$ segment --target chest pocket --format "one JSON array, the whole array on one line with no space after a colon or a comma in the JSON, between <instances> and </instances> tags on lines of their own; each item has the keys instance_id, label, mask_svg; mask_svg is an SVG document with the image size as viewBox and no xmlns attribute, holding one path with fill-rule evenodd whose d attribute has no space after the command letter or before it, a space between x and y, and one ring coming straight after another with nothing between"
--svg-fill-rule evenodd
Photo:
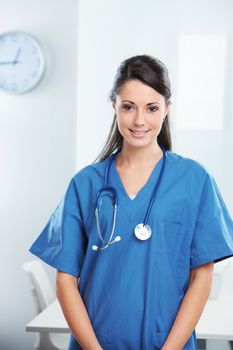
<instances>
[{"instance_id":1,"label":"chest pocket","mask_svg":"<svg viewBox=\"0 0 233 350\"><path fill-rule=\"evenodd\" d=\"M168 276L171 275L175 276L176 278L183 277L187 277L189 273L190 256L189 241L189 232L186 226L182 224L173 222L163 221L158 221L156 241L157 245L156 264L157 269L163 274Z\"/></svg>"}]
</instances>

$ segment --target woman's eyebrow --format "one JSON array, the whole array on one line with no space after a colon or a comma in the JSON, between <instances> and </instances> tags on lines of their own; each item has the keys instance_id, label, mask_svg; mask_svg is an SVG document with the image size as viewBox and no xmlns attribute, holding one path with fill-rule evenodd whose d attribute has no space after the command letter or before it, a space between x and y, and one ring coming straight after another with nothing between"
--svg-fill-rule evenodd
<instances>
[{"instance_id":1,"label":"woman's eyebrow","mask_svg":"<svg viewBox=\"0 0 233 350\"><path fill-rule=\"evenodd\" d=\"M151 102L147 104L147 106L155 104L159 104L160 106L160 102L156 101L152 102ZM122 100L122 102L128 102L135 105L136 104L132 101L128 100Z\"/></svg>"},{"instance_id":2,"label":"woman's eyebrow","mask_svg":"<svg viewBox=\"0 0 233 350\"><path fill-rule=\"evenodd\" d=\"M160 102L156 101L146 104L148 105L159 104L160 106Z\"/></svg>"}]
</instances>

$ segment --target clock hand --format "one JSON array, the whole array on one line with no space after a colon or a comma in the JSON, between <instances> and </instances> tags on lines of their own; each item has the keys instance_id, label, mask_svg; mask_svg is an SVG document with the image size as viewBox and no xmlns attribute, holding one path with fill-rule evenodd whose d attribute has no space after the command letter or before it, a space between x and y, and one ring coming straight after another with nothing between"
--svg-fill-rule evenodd
<instances>
[{"instance_id":1,"label":"clock hand","mask_svg":"<svg viewBox=\"0 0 233 350\"><path fill-rule=\"evenodd\" d=\"M12 65L16 64L18 61L17 60L20 54L21 50L21 48L19 48L16 54L14 61L13 60Z\"/></svg>"},{"instance_id":2,"label":"clock hand","mask_svg":"<svg viewBox=\"0 0 233 350\"><path fill-rule=\"evenodd\" d=\"M12 61L14 62L11 61L6 61L4 62L0 62L0 65L12 65L14 63L14 64L21 63L20 61Z\"/></svg>"}]
</instances>

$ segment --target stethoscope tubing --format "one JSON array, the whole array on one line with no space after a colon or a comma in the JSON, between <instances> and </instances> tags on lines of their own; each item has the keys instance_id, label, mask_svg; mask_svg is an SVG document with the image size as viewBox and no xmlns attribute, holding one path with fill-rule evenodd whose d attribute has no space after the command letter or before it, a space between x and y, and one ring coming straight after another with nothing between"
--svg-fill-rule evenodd
<instances>
[{"instance_id":1,"label":"stethoscope tubing","mask_svg":"<svg viewBox=\"0 0 233 350\"><path fill-rule=\"evenodd\" d=\"M150 201L148 206L147 211L145 215L144 221L143 222L144 226L147 225L151 210L157 194L158 192L159 187L164 173L165 165L167 154L166 150L165 149L161 147L163 152L163 161L160 173L154 190Z\"/></svg>"},{"instance_id":2,"label":"stethoscope tubing","mask_svg":"<svg viewBox=\"0 0 233 350\"><path fill-rule=\"evenodd\" d=\"M117 192L115 188L107 185L105 185L102 189L101 188L97 194L95 205L95 208L98 209L98 206L99 198L102 192L107 191L109 191L113 193L114 203L114 205L118 206L118 197Z\"/></svg>"}]
</instances>

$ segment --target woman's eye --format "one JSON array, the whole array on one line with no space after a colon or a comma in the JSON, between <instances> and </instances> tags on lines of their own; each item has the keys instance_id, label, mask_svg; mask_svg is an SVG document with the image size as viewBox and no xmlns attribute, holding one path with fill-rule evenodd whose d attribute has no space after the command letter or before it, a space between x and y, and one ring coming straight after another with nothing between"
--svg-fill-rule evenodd
<instances>
[{"instance_id":1,"label":"woman's eye","mask_svg":"<svg viewBox=\"0 0 233 350\"><path fill-rule=\"evenodd\" d=\"M122 105L122 109L126 111L130 111L133 107L130 105Z\"/></svg>"},{"instance_id":2,"label":"woman's eye","mask_svg":"<svg viewBox=\"0 0 233 350\"><path fill-rule=\"evenodd\" d=\"M158 109L158 107L154 106L150 107L149 106L149 111L152 112L156 112Z\"/></svg>"}]
</instances>

